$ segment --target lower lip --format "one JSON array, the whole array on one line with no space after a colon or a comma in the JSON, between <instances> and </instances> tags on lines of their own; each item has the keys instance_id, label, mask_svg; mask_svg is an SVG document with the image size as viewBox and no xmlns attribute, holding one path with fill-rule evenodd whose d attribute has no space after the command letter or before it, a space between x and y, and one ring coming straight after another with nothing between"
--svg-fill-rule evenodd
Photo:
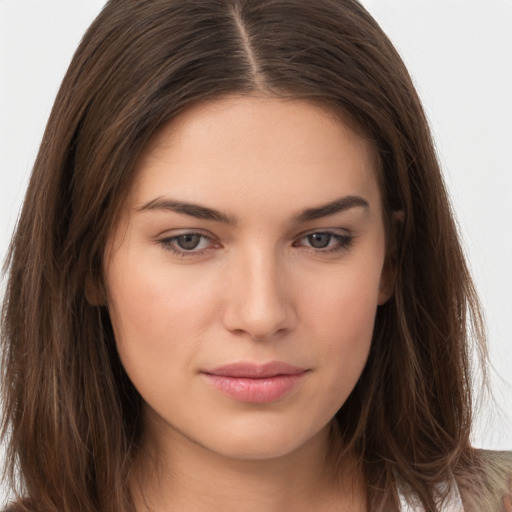
<instances>
[{"instance_id":1,"label":"lower lip","mask_svg":"<svg viewBox=\"0 0 512 512\"><path fill-rule=\"evenodd\" d=\"M302 372L298 374L286 375L279 375L271 377L261 378L255 378L233 377L220 375L204 374L203 375L209 384L222 393L235 399L242 402L260 404L273 402L278 400L291 392L300 382L307 372Z\"/></svg>"}]
</instances>

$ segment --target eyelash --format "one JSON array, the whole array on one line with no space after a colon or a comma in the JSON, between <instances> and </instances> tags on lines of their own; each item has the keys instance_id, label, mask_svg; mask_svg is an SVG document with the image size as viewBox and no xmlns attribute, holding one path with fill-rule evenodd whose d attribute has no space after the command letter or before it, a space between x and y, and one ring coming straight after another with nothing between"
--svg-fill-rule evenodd
<instances>
[{"instance_id":1,"label":"eyelash","mask_svg":"<svg viewBox=\"0 0 512 512\"><path fill-rule=\"evenodd\" d=\"M199 256L212 249L212 245L220 247L220 243L215 243L212 238L202 233L192 231L180 234L175 236L163 238L157 241L164 249L171 252L175 255L183 257L188 257ZM325 248L317 248L310 246L304 246L318 253L325 254L336 253L341 252L350 248L353 242L354 237L349 235L344 235L331 231L314 231L301 236L293 242L292 247L301 247L300 242L314 235L329 235L329 244L333 239L337 242L334 246ZM178 239L186 236L198 236L211 242L210 246L199 250L192 249L190 250L179 249L176 245Z\"/></svg>"}]
</instances>

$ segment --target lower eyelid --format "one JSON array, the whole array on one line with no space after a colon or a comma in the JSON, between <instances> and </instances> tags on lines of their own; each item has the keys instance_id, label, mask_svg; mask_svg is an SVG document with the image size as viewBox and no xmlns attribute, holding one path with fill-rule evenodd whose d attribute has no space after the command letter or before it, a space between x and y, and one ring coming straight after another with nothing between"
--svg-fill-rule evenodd
<instances>
[{"instance_id":1,"label":"lower eyelid","mask_svg":"<svg viewBox=\"0 0 512 512\"><path fill-rule=\"evenodd\" d=\"M154 241L166 250L177 255L186 256L197 256L209 250L222 247L220 242L209 236L203 233L190 231L191 232L183 232L176 235L161 237ZM301 236L291 244L296 247L303 247L321 253L325 253L341 251L349 249L353 242L355 237L351 235L327 231L314 231ZM183 249L177 245L177 241L180 237L186 235L198 235L204 240L208 241L207 246L199 249L194 248L189 250ZM335 243L324 248L317 248L299 243L313 234L328 234L333 238Z\"/></svg>"}]
</instances>

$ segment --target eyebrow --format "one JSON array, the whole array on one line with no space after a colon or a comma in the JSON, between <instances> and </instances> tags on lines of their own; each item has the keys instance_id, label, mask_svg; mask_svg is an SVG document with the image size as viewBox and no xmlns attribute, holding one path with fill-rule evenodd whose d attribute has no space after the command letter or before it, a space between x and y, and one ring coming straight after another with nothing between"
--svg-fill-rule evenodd
<instances>
[{"instance_id":1,"label":"eyebrow","mask_svg":"<svg viewBox=\"0 0 512 512\"><path fill-rule=\"evenodd\" d=\"M141 207L137 209L138 211L159 210L169 211L205 220L209 220L232 225L236 224L236 219L220 211L210 208L191 203L174 200L168 198L160 197L145 204Z\"/></svg>"},{"instance_id":2,"label":"eyebrow","mask_svg":"<svg viewBox=\"0 0 512 512\"><path fill-rule=\"evenodd\" d=\"M137 211L145 211L160 210L169 211L188 216L204 220L209 220L231 225L235 225L237 221L235 217L229 215L218 210L192 203L185 202L163 197L159 197L146 203L137 209ZM319 206L306 209L293 217L294 221L298 223L305 223L325 217L337 214L356 207L369 208L369 202L360 196L348 195Z\"/></svg>"},{"instance_id":3,"label":"eyebrow","mask_svg":"<svg viewBox=\"0 0 512 512\"><path fill-rule=\"evenodd\" d=\"M345 196L323 205L317 207L309 208L305 210L295 217L295 220L299 223L304 223L340 213L352 208L359 207L367 209L369 208L369 202L360 196L348 195L350 196Z\"/></svg>"}]
</instances>

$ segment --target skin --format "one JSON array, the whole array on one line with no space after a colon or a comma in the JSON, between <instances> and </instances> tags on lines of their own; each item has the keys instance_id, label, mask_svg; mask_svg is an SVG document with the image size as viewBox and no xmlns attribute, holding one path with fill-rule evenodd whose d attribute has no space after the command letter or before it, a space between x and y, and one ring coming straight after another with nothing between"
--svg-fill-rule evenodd
<instances>
[{"instance_id":1,"label":"skin","mask_svg":"<svg viewBox=\"0 0 512 512\"><path fill-rule=\"evenodd\" d=\"M328 454L335 434L332 419L356 384L369 354L376 309L390 297L393 279L386 263L386 239L372 146L330 113L307 102L269 98L236 96L194 106L156 134L137 163L135 178L119 223L112 236L104 259L107 300L122 364L146 403L144 450L131 486L138 510L236 511L243 501L245 511L320 510L365 510L363 479L348 455L338 474ZM264 404L247 403L222 394L204 378L204 371L239 361L259 363L282 361L306 370L299 383L285 396ZM303 212L348 196L360 198L364 203L312 220L298 218ZM224 219L202 219L161 206L165 200L190 203L222 212ZM199 244L185 254L179 244L185 241ZM189 233L200 235L186 240L178 237Z\"/></svg>"}]
</instances>

